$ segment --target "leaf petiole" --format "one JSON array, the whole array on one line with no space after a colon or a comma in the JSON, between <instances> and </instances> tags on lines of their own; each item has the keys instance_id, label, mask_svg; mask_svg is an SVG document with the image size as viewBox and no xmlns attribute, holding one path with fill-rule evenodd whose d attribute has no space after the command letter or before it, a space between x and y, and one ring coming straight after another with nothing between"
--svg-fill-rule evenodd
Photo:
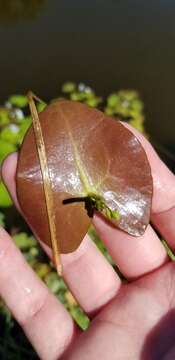
<instances>
[{"instance_id":1,"label":"leaf petiole","mask_svg":"<svg viewBox=\"0 0 175 360\"><path fill-rule=\"evenodd\" d=\"M60 276L62 273L62 267L61 263L59 247L57 239L56 224L53 195L52 188L52 184L49 171L46 152L42 130L38 114L34 100L41 101L38 97L31 92L27 95L33 123L33 126L37 148L39 159L41 170L43 181L44 192L46 204L48 218L51 240L53 253L57 271Z\"/></svg>"},{"instance_id":2,"label":"leaf petiole","mask_svg":"<svg viewBox=\"0 0 175 360\"><path fill-rule=\"evenodd\" d=\"M167 253L167 254L172 261L175 261L175 255L170 247L164 239L163 238L162 243L164 246Z\"/></svg>"}]
</instances>

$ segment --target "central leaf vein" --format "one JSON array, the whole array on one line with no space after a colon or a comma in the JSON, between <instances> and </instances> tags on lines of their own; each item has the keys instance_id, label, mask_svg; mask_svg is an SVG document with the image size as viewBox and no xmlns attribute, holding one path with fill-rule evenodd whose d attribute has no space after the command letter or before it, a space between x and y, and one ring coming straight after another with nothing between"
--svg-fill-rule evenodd
<instances>
[{"instance_id":1,"label":"central leaf vein","mask_svg":"<svg viewBox=\"0 0 175 360\"><path fill-rule=\"evenodd\" d=\"M71 145L73 150L73 154L75 163L78 170L80 179L83 186L84 187L85 195L87 195L93 192L94 192L94 187L92 187L89 181L87 173L85 169L82 164L82 163L78 150L77 146L72 134L71 130L70 125L66 117L65 118L65 123L67 128L67 132L70 139Z\"/></svg>"}]
</instances>

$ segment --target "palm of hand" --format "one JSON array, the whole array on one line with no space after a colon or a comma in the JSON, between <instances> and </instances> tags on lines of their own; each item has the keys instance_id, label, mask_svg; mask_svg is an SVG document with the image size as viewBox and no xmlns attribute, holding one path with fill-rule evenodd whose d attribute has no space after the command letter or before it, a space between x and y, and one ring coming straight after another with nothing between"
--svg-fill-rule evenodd
<instances>
[{"instance_id":1,"label":"palm of hand","mask_svg":"<svg viewBox=\"0 0 175 360\"><path fill-rule=\"evenodd\" d=\"M109 360L131 359L154 360L166 359L173 360L175 357L175 338L174 334L175 320L175 312L173 308L175 304L175 268L174 264L170 263L152 274L145 276L134 282L123 286L118 294L96 317L93 321L87 333L82 334L70 350L70 353L63 359L80 360L84 360L89 359L94 360L98 359Z\"/></svg>"}]
</instances>

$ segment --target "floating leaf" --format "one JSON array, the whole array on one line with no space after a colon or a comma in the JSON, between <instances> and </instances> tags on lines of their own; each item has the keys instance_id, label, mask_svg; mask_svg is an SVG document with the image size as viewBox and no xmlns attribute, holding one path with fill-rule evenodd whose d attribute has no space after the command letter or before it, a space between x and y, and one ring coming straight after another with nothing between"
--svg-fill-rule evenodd
<instances>
[{"instance_id":1,"label":"floating leaf","mask_svg":"<svg viewBox=\"0 0 175 360\"><path fill-rule=\"evenodd\" d=\"M57 238L61 252L66 253L74 251L80 244L89 227L91 220L88 214L92 216L94 209L98 210L116 226L134 236L138 236L143 234L149 221L152 193L152 179L150 167L144 150L137 138L119 122L106 116L101 112L80 103L62 100L52 103L40 114L40 121L47 154L47 159L52 185L56 223ZM30 128L25 137L20 153L17 174L17 191L20 204L26 218L35 233L46 243L51 245L47 213L40 166L34 137L33 128Z\"/></svg>"},{"instance_id":2,"label":"floating leaf","mask_svg":"<svg viewBox=\"0 0 175 360\"><path fill-rule=\"evenodd\" d=\"M19 126L16 126L18 125L12 123L12 124L9 125L3 128L0 135L0 138L8 143L13 144L15 145L18 141L19 137Z\"/></svg>"},{"instance_id":3,"label":"floating leaf","mask_svg":"<svg viewBox=\"0 0 175 360\"><path fill-rule=\"evenodd\" d=\"M30 248L34 246L36 246L37 243L33 236L28 236L28 234L24 232L20 232L22 233L19 233L13 236L13 238L15 242L15 243L21 250L25 250Z\"/></svg>"},{"instance_id":4,"label":"floating leaf","mask_svg":"<svg viewBox=\"0 0 175 360\"><path fill-rule=\"evenodd\" d=\"M110 94L112 95L108 96L107 101L107 105L111 108L115 108L117 105L119 101L119 97L118 95L114 93L115 94Z\"/></svg>"},{"instance_id":5,"label":"floating leaf","mask_svg":"<svg viewBox=\"0 0 175 360\"><path fill-rule=\"evenodd\" d=\"M13 144L7 142L7 141L0 139L0 164L8 154L12 152L16 151L16 146Z\"/></svg>"},{"instance_id":6,"label":"floating leaf","mask_svg":"<svg viewBox=\"0 0 175 360\"><path fill-rule=\"evenodd\" d=\"M67 82L63 84L62 88L62 92L65 93L69 93L73 92L76 88L76 84L72 82Z\"/></svg>"},{"instance_id":7,"label":"floating leaf","mask_svg":"<svg viewBox=\"0 0 175 360\"><path fill-rule=\"evenodd\" d=\"M45 279L46 283L49 288L54 294L58 294L60 292L66 292L66 286L62 278L58 278L58 274L56 272L52 271L47 274Z\"/></svg>"},{"instance_id":8,"label":"floating leaf","mask_svg":"<svg viewBox=\"0 0 175 360\"><path fill-rule=\"evenodd\" d=\"M44 280L47 275L51 272L51 268L48 264L44 263L37 262L33 267L35 271L40 278Z\"/></svg>"},{"instance_id":9,"label":"floating leaf","mask_svg":"<svg viewBox=\"0 0 175 360\"><path fill-rule=\"evenodd\" d=\"M9 110L5 108L0 108L0 126L3 126L8 124L9 122Z\"/></svg>"},{"instance_id":10,"label":"floating leaf","mask_svg":"<svg viewBox=\"0 0 175 360\"><path fill-rule=\"evenodd\" d=\"M26 116L23 122L20 127L19 134L19 139L20 139L19 143L21 143L23 140L23 138L26 133L32 122L31 117L28 116L27 118Z\"/></svg>"},{"instance_id":11,"label":"floating leaf","mask_svg":"<svg viewBox=\"0 0 175 360\"><path fill-rule=\"evenodd\" d=\"M47 104L43 102L41 102L37 104L37 108L38 112L41 112L46 108Z\"/></svg>"},{"instance_id":12,"label":"floating leaf","mask_svg":"<svg viewBox=\"0 0 175 360\"><path fill-rule=\"evenodd\" d=\"M8 102L14 106L21 108L25 108L23 107L27 106L28 102L27 96L23 95L11 95L13 96L9 97Z\"/></svg>"},{"instance_id":13,"label":"floating leaf","mask_svg":"<svg viewBox=\"0 0 175 360\"><path fill-rule=\"evenodd\" d=\"M12 201L10 196L5 186L1 180L0 181L0 207L8 207L12 205Z\"/></svg>"},{"instance_id":14,"label":"floating leaf","mask_svg":"<svg viewBox=\"0 0 175 360\"><path fill-rule=\"evenodd\" d=\"M5 216L1 211L0 213L0 226L4 227L5 225Z\"/></svg>"}]
</instances>

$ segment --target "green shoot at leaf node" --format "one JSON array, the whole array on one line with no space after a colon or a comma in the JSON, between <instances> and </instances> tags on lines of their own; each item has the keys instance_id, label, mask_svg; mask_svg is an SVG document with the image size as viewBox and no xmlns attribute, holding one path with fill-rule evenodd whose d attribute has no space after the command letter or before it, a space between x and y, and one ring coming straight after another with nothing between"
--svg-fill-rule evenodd
<instances>
[{"instance_id":1,"label":"green shoot at leaf node","mask_svg":"<svg viewBox=\"0 0 175 360\"><path fill-rule=\"evenodd\" d=\"M85 204L85 208L89 217L93 217L94 213L94 210L96 210L103 214L106 218L110 220L114 219L119 221L120 217L120 216L119 212L111 209L106 205L105 201L101 196L94 194L89 194L88 196L84 197L80 197L70 198L63 200L63 204L68 204L78 202L84 202Z\"/></svg>"}]
</instances>

